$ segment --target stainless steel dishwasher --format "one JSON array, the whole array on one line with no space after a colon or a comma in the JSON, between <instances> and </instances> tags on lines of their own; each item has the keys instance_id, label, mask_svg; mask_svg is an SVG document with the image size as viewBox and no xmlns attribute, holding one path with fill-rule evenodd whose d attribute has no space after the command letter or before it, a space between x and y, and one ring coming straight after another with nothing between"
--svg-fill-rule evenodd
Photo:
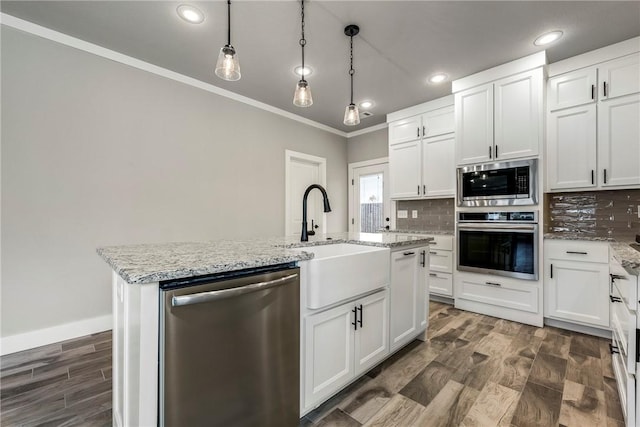
<instances>
[{"instance_id":1,"label":"stainless steel dishwasher","mask_svg":"<svg viewBox=\"0 0 640 427\"><path fill-rule=\"evenodd\" d=\"M218 277L161 283L160 319L159 416L161 426L297 426L299 422L300 346L299 319L299 269L290 264L271 268L228 274Z\"/></svg>"}]
</instances>

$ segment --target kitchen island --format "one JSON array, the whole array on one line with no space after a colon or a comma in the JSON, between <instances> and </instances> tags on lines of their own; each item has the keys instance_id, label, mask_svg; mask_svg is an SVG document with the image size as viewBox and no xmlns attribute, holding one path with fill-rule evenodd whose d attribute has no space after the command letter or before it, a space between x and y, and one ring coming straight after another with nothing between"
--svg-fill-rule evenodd
<instances>
[{"instance_id":1,"label":"kitchen island","mask_svg":"<svg viewBox=\"0 0 640 427\"><path fill-rule=\"evenodd\" d=\"M217 276L278 266L301 266L301 290L305 287L305 262L313 259L313 252L305 251L303 247L343 243L386 248L393 251L427 246L431 239L420 236L397 235L389 233L337 233L323 236L311 236L308 242L300 243L296 237L237 241L191 242L134 245L98 248L98 253L113 269L112 281L114 322L113 333L113 407L114 425L158 425L159 402L158 395L159 385L160 323L162 303L160 296L162 283L167 281L188 280L204 277L214 280ZM426 319L414 333L410 338L426 329ZM428 251L423 251L422 265L427 265ZM427 300L416 302L425 306ZM422 311L421 317L426 317L426 313Z\"/></svg>"}]
</instances>

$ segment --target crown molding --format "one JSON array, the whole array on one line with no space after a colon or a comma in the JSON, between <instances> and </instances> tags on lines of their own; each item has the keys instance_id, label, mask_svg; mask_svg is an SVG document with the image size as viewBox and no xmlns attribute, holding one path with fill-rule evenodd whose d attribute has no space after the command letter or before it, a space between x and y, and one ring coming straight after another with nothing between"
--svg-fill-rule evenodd
<instances>
[{"instance_id":1,"label":"crown molding","mask_svg":"<svg viewBox=\"0 0 640 427\"><path fill-rule=\"evenodd\" d=\"M388 127L387 123L380 123L382 124L375 125L370 127L347 133L346 134L346 139L369 133L373 132L378 130L385 129Z\"/></svg>"},{"instance_id":2,"label":"crown molding","mask_svg":"<svg viewBox=\"0 0 640 427\"><path fill-rule=\"evenodd\" d=\"M0 13L0 24L64 45L144 71L176 81L221 96L261 109L336 135L347 138L348 134L342 131L270 105L199 80L135 58L68 35L13 16L5 13Z\"/></svg>"}]
</instances>

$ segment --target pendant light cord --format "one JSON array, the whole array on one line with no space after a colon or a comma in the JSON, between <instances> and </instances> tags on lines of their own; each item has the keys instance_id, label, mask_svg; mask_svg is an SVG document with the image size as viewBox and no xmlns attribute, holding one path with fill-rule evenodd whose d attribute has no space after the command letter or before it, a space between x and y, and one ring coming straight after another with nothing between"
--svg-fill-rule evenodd
<instances>
[{"instance_id":1,"label":"pendant light cord","mask_svg":"<svg viewBox=\"0 0 640 427\"><path fill-rule=\"evenodd\" d=\"M355 73L355 71L353 67L353 36L350 36L350 71L349 71L351 82L351 100L350 104L353 104L353 77Z\"/></svg>"},{"instance_id":2,"label":"pendant light cord","mask_svg":"<svg viewBox=\"0 0 640 427\"><path fill-rule=\"evenodd\" d=\"M304 30L305 30L304 9L304 0L301 0L301 38L299 41L299 43L301 47L302 57L301 80L305 82L305 75L304 54L304 50L306 43L305 35Z\"/></svg>"},{"instance_id":3,"label":"pendant light cord","mask_svg":"<svg viewBox=\"0 0 640 427\"><path fill-rule=\"evenodd\" d=\"M228 8L228 42L227 46L231 46L230 37L231 39L231 27L230 29L231 23L230 23L231 21L230 14L231 14L230 10L231 0L227 0Z\"/></svg>"}]
</instances>

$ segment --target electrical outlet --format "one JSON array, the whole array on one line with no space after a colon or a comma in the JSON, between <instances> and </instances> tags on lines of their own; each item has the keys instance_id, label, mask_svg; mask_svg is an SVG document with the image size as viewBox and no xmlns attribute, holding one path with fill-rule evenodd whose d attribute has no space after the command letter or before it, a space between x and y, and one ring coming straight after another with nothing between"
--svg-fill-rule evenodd
<instances>
[{"instance_id":1,"label":"electrical outlet","mask_svg":"<svg viewBox=\"0 0 640 427\"><path fill-rule=\"evenodd\" d=\"M412 218L414 219L418 218L418 211L416 210L412 210Z\"/></svg>"},{"instance_id":2,"label":"electrical outlet","mask_svg":"<svg viewBox=\"0 0 640 427\"><path fill-rule=\"evenodd\" d=\"M408 211L406 210L398 210L397 213L397 218L401 219L405 219L408 218Z\"/></svg>"}]
</instances>

